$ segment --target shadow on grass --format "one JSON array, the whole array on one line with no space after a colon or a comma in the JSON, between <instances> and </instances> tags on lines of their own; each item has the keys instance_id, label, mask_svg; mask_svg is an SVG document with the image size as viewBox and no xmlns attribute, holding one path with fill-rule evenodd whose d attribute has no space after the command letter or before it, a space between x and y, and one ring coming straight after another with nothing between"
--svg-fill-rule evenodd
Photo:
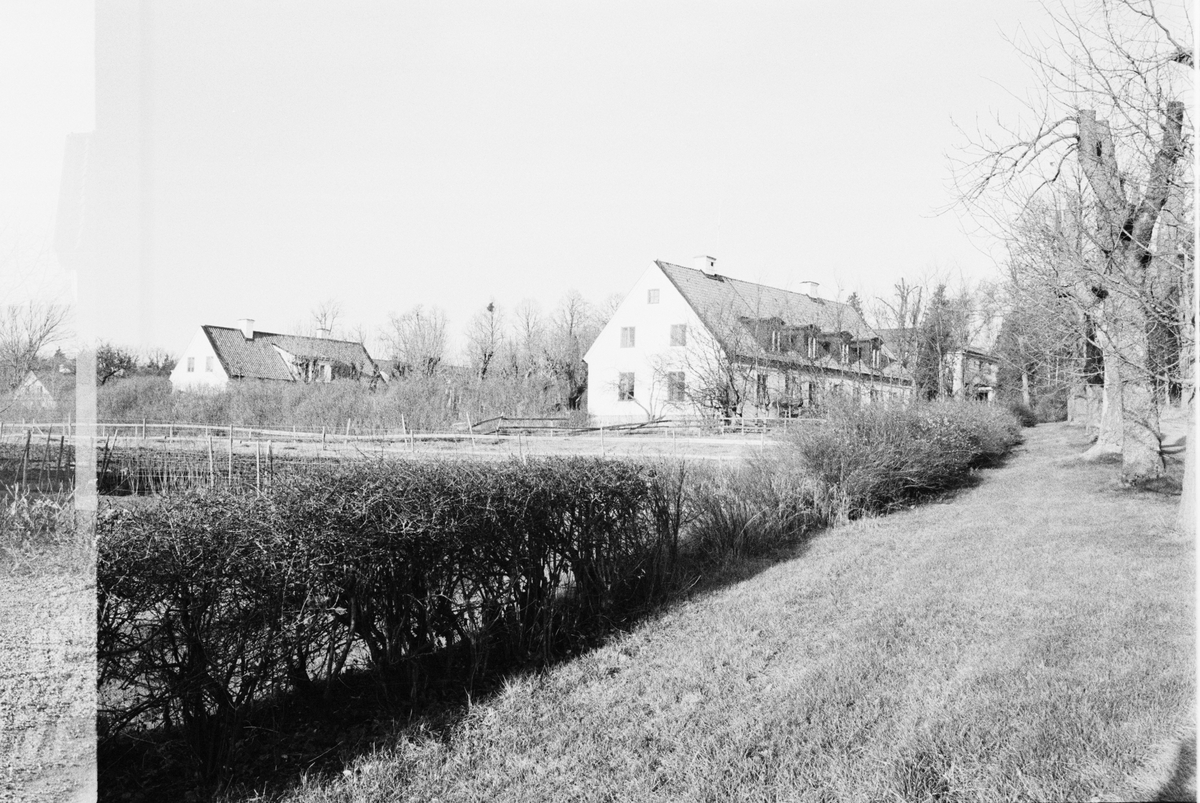
<instances>
[{"instance_id":1,"label":"shadow on grass","mask_svg":"<svg viewBox=\"0 0 1200 803\"><path fill-rule=\"evenodd\" d=\"M514 676L545 671L589 652L653 616L669 612L673 607L750 579L777 564L802 557L825 527L809 526L793 532L785 541L751 540L756 546L705 559L689 552L686 535L675 581L650 604L634 605L613 615L595 632L565 639L541 660L508 660L480 673L462 648L452 648L409 662L398 671L358 670L275 700L252 713L222 781L200 781L188 748L178 734L159 729L100 743L98 754L100 801L221 800L277 800L305 780L327 780L341 776L356 759L391 744L406 734L449 740L472 704L487 699ZM930 503L946 503L983 481L979 471L972 471L950 486L892 506L884 514ZM1007 456L976 468L995 469L1007 463Z\"/></svg>"}]
</instances>

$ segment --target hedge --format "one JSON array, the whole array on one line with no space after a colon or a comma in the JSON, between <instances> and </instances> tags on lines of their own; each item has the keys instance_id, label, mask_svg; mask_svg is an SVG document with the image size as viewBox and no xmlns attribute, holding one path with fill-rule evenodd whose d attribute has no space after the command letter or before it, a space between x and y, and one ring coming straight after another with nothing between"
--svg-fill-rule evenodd
<instances>
[{"instance_id":1,"label":"hedge","mask_svg":"<svg viewBox=\"0 0 1200 803\"><path fill-rule=\"evenodd\" d=\"M415 689L431 666L472 676L493 667L545 660L582 642L661 592L677 556L681 478L636 465L588 459L547 459L492 464L375 462L317 470L289 480L268 497L205 492L104 513L98 525L99 660L103 735L160 722L183 733L207 775L222 770L253 707L281 694L310 692L345 671L358 655L373 668L403 675Z\"/></svg>"}]
</instances>

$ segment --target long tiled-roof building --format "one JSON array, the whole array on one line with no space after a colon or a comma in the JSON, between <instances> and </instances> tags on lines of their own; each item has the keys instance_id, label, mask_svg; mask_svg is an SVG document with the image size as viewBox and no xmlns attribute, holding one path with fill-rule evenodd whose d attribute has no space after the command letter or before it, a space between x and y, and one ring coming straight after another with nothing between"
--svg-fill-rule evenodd
<instances>
[{"instance_id":1,"label":"long tiled-roof building","mask_svg":"<svg viewBox=\"0 0 1200 803\"><path fill-rule=\"evenodd\" d=\"M699 269L658 261L640 278L588 352L589 413L602 422L620 422L662 417L721 416L777 417L793 415L833 394L868 399L911 394L912 377L888 346L851 305L820 297L810 282L802 293L748 282L716 273L714 259L702 256Z\"/></svg>"},{"instance_id":2,"label":"long tiled-roof building","mask_svg":"<svg viewBox=\"0 0 1200 803\"><path fill-rule=\"evenodd\" d=\"M253 331L253 319L243 319L238 328L202 325L170 375L175 389L191 389L203 387L222 387L231 381L250 379L287 382L329 382L337 380L352 380L372 382L379 378L379 369L361 343L322 337L312 337Z\"/></svg>"}]
</instances>

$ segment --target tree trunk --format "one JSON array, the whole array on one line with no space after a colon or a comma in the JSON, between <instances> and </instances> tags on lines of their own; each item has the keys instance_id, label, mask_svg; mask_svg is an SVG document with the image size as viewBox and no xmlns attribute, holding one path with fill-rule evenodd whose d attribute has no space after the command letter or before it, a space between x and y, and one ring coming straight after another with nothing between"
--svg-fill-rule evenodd
<instances>
[{"instance_id":1,"label":"tree trunk","mask_svg":"<svg viewBox=\"0 0 1200 803\"><path fill-rule=\"evenodd\" d=\"M1195 457L1194 435L1196 427L1195 416L1194 385L1187 390L1188 422L1185 445L1185 467L1177 522L1180 530L1185 536L1195 537L1197 523Z\"/></svg>"},{"instance_id":2,"label":"tree trunk","mask_svg":"<svg viewBox=\"0 0 1200 803\"><path fill-rule=\"evenodd\" d=\"M1103 325L1096 328L1096 338L1104 355L1103 364L1103 379L1101 409L1098 425L1099 429L1096 443L1083 455L1085 459L1093 460L1121 454L1124 441L1123 424L1123 402L1120 361L1108 327Z\"/></svg>"},{"instance_id":3,"label":"tree trunk","mask_svg":"<svg viewBox=\"0 0 1200 803\"><path fill-rule=\"evenodd\" d=\"M1183 271L1182 275L1183 281L1179 308L1181 341L1179 374L1182 386L1182 398L1187 405L1188 423L1185 439L1184 475L1182 485L1182 493L1178 514L1179 530L1186 536L1195 537L1197 523L1195 457L1196 452L1195 433L1196 427L1195 412L1196 374L1195 354L1196 346L1196 327L1191 266L1191 261L1185 256L1181 256Z\"/></svg>"},{"instance_id":4,"label":"tree trunk","mask_svg":"<svg viewBox=\"0 0 1200 803\"><path fill-rule=\"evenodd\" d=\"M1097 119L1094 110L1080 110L1078 117L1078 149L1081 165L1098 202L1099 219L1097 243L1107 256L1099 297L1103 298L1105 319L1102 326L1105 372L1105 407L1102 416L1100 438L1087 455L1097 457L1113 446L1116 437L1110 420L1119 404L1122 418L1119 448L1124 450L1122 481L1133 482L1162 475L1158 410L1149 373L1149 339L1145 304L1146 275L1151 256L1149 245L1162 209L1167 202L1183 147L1182 132L1185 107L1181 101L1167 101L1161 144L1154 156L1140 200L1131 202L1126 196L1126 182L1118 164L1110 124ZM1110 382L1110 371L1119 372L1116 382Z\"/></svg>"},{"instance_id":5,"label":"tree trunk","mask_svg":"<svg viewBox=\"0 0 1200 803\"><path fill-rule=\"evenodd\" d=\"M1021 378L1022 400L1025 407L1032 408L1030 389L1029 374L1027 366L1022 365Z\"/></svg>"},{"instance_id":6,"label":"tree trunk","mask_svg":"<svg viewBox=\"0 0 1200 803\"><path fill-rule=\"evenodd\" d=\"M1160 408L1153 381L1148 368L1150 345L1146 316L1140 300L1118 297L1114 306L1117 310L1116 353L1106 352L1106 364L1119 359L1121 363L1121 380L1123 453L1122 480L1128 483L1153 479L1163 474L1164 466L1161 451Z\"/></svg>"}]
</instances>

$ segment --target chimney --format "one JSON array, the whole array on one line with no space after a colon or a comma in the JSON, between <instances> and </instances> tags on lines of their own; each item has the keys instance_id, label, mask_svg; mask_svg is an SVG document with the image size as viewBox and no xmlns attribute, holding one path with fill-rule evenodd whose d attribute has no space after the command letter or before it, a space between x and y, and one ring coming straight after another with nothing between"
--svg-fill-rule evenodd
<instances>
[{"instance_id":1,"label":"chimney","mask_svg":"<svg viewBox=\"0 0 1200 803\"><path fill-rule=\"evenodd\" d=\"M693 261L696 268L702 271L711 272L715 272L715 257L704 255L694 256Z\"/></svg>"},{"instance_id":2,"label":"chimney","mask_svg":"<svg viewBox=\"0 0 1200 803\"><path fill-rule=\"evenodd\" d=\"M814 281L803 281L799 283L802 293L812 298L819 298L818 291L819 283Z\"/></svg>"},{"instance_id":3,"label":"chimney","mask_svg":"<svg viewBox=\"0 0 1200 803\"><path fill-rule=\"evenodd\" d=\"M240 328L246 340L252 340L254 336L254 331L253 327L255 319L243 318L238 320L238 328Z\"/></svg>"},{"instance_id":4,"label":"chimney","mask_svg":"<svg viewBox=\"0 0 1200 803\"><path fill-rule=\"evenodd\" d=\"M331 331L329 328L318 327L316 331L317 333L317 337L321 339L327 339L330 337Z\"/></svg>"}]
</instances>

